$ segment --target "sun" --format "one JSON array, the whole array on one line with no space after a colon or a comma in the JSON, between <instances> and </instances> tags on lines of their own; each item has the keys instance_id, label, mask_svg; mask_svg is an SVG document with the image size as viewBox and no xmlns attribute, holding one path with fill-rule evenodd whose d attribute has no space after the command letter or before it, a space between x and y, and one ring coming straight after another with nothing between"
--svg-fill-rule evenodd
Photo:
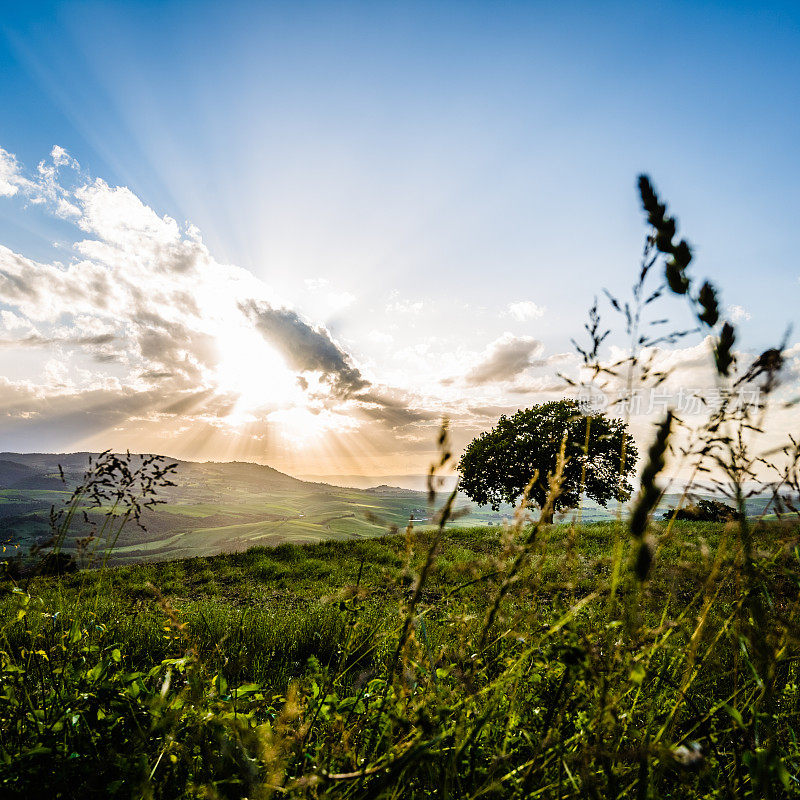
<instances>
[{"instance_id":1,"label":"sun","mask_svg":"<svg viewBox=\"0 0 800 800\"><path fill-rule=\"evenodd\" d=\"M223 421L226 426L244 435L259 435L266 426L272 429L274 435L289 446L301 449L328 439L330 435L345 434L353 431L358 424L347 415L332 409L320 407L311 400L298 379L298 375L288 368L278 352L253 328L241 325L222 325L215 336L218 359L214 380L218 391L236 397L234 405ZM313 376L305 376L316 386Z\"/></svg>"},{"instance_id":2,"label":"sun","mask_svg":"<svg viewBox=\"0 0 800 800\"><path fill-rule=\"evenodd\" d=\"M297 380L297 375L290 370L280 356L263 338L256 330L243 326L225 326L215 337L220 359L216 370L215 380L218 390L236 395L238 399L231 415L232 419L242 419L261 409L284 407L303 403L304 393Z\"/></svg>"}]
</instances>

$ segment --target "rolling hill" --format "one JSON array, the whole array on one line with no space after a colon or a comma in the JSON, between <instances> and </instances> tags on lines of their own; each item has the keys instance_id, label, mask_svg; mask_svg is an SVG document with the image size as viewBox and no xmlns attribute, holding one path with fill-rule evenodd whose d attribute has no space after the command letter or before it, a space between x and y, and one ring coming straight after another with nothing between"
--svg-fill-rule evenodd
<instances>
[{"instance_id":1,"label":"rolling hill","mask_svg":"<svg viewBox=\"0 0 800 800\"><path fill-rule=\"evenodd\" d=\"M411 518L423 525L431 520L425 492L382 486L362 490L300 480L263 465L241 462L201 463L176 460L175 486L164 490L160 496L165 502L142 515L146 531L128 523L116 544L111 561L119 563L197 556L243 550L255 545L272 546L287 542L306 543L329 539L353 539L375 536L406 525ZM7 552L23 553L50 536L49 515L51 507L61 507L84 474L91 453L49 454L0 453L0 536ZM458 521L460 525L483 525L500 522L502 515L487 509L473 509ZM77 520L73 541L90 530L83 520ZM90 514L90 520L99 521L98 514ZM69 542L66 549L74 550L74 542ZM66 481L61 480L59 465Z\"/></svg>"},{"instance_id":2,"label":"rolling hill","mask_svg":"<svg viewBox=\"0 0 800 800\"><path fill-rule=\"evenodd\" d=\"M404 527L412 518L419 527L431 524L431 513L425 492L387 485L364 488L349 488L295 478L267 466L244 462L193 462L176 460L175 486L164 490L160 496L165 502L143 513L144 530L131 523L123 529L110 558L116 564L209 555L245 550L255 545L273 546L289 542L299 544L328 540L349 540L376 536ZM61 508L82 478L92 454L86 452L63 454L25 454L0 452L0 541L6 554L27 554L32 545L46 541L50 535L50 508ZM464 496L457 505L465 514L457 521L460 526L499 524L513 512L509 505L496 512L487 507L474 507ZM613 518L617 511L586 500L580 510L581 522L597 522ZM91 530L81 516L73 527L73 535L64 547L67 552L75 551L75 540ZM660 506L660 511L676 505L678 495L665 495ZM753 513L761 513L766 499L757 497L749 501ZM89 512L89 522L102 522L102 515ZM103 551L106 543L97 540L95 547ZM559 517L571 520L573 511Z\"/></svg>"}]
</instances>

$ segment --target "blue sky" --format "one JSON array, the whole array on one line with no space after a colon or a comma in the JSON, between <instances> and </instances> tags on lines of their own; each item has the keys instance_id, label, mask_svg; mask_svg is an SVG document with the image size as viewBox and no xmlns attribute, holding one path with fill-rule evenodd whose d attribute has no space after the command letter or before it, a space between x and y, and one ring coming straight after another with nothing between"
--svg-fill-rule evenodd
<instances>
[{"instance_id":1,"label":"blue sky","mask_svg":"<svg viewBox=\"0 0 800 800\"><path fill-rule=\"evenodd\" d=\"M286 307L329 338L381 397L423 415L404 430L381 417L382 430L348 429L346 444L330 444L338 423L327 426L327 468L304 471L415 471L429 454L422 443L439 411L459 419L458 399L492 410L530 404L550 385L533 363L567 351L595 294L605 287L622 292L634 275L644 230L635 192L635 175L647 170L682 221L681 231L696 246L696 271L721 285L725 306L736 307L748 348L772 344L797 317L800 271L793 234L800 205L800 8L797 4L677 3L34 3L5 4L0 24L0 144L29 175L57 144L81 165L70 176L73 188L101 178L107 187L125 187L158 215L196 226L213 264L240 267L263 285L255 294L272 307ZM0 200L0 245L37 262L67 264L86 232L102 239L100 228L20 193ZM38 349L35 360L5 347L6 374L40 384L49 359L95 374L99 363L128 392L130 370L144 369L141 349L118 360L64 343ZM93 438L70 415L38 428L32 423L0 430L19 449L62 449L108 437L116 447L144 432L115 418ZM458 391L452 387L503 351L531 356L527 375L505 375ZM240 452L297 470L294 444L277 449L251 429ZM184 456L239 452L228 433L208 447L173 431L167 442ZM465 438L492 422L461 411ZM33 321L39 326L73 324L52 308L53 318ZM98 384L71 380L73 394ZM271 391L267 382L247 387L249 394ZM307 371L279 353L289 372ZM209 389L211 366L197 384Z\"/></svg>"}]
</instances>

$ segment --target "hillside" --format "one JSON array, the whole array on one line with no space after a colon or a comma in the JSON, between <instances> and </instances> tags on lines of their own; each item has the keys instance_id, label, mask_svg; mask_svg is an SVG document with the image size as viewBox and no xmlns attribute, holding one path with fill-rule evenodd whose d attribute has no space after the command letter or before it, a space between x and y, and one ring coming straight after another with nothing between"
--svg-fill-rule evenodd
<instances>
[{"instance_id":1,"label":"hillside","mask_svg":"<svg viewBox=\"0 0 800 800\"><path fill-rule=\"evenodd\" d=\"M245 462L193 462L176 460L175 485L160 492L164 502L143 514L145 530L128 523L116 544L111 559L118 564L211 555L244 550L253 546L270 546L371 537L404 527L412 518L419 527L431 524L426 492L386 485L359 489L301 480L267 466ZM91 453L27 454L0 452L0 540L10 553L27 553L31 546L50 537L49 516L51 507L60 508L83 478ZM499 524L513 514L511 506L502 506L498 512L472 504L462 496L457 505L465 513L458 521L461 526ZM582 523L612 520L618 511L611 503L607 509L587 499L579 510ZM65 550L74 551L73 541L89 532L89 526L79 519ZM749 501L750 514L762 512L766 499L756 497ZM663 497L659 510L671 509L679 500L678 494ZM558 515L557 520L572 519L574 512ZM101 515L89 513L90 521L102 522Z\"/></svg>"},{"instance_id":2,"label":"hillside","mask_svg":"<svg viewBox=\"0 0 800 800\"><path fill-rule=\"evenodd\" d=\"M410 517L424 525L430 516L425 492L387 487L359 490L303 481L263 465L242 462L202 463L176 460L175 486L160 493L164 502L143 514L144 531L130 523L123 531L111 557L115 563L170 559L244 550L249 547L371 537L406 525ZM60 507L83 477L90 453L50 454L0 453L0 538L11 551L26 552L32 544L49 537L49 513L52 506ZM503 516L488 509L475 509L459 521L461 525L499 523ZM89 527L78 521L73 539L85 535ZM60 481L59 464L64 473L65 482ZM90 518L98 522L99 516L90 514Z\"/></svg>"}]
</instances>

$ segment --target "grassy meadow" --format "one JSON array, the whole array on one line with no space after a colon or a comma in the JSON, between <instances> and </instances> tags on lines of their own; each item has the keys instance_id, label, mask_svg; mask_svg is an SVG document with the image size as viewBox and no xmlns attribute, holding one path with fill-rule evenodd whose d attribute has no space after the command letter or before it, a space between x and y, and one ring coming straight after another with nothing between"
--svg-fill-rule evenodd
<instances>
[{"instance_id":1,"label":"grassy meadow","mask_svg":"<svg viewBox=\"0 0 800 800\"><path fill-rule=\"evenodd\" d=\"M800 694L796 650L800 526L795 522L757 523L752 531L759 597L742 591L742 554L734 524L683 522L653 524L657 550L650 579L641 585L628 568L633 552L626 526L613 522L578 525L427 529L368 539L250 549L244 552L41 577L6 588L3 601L0 785L7 796L46 788L49 795L151 797L741 797L797 795L800 752L796 739Z\"/></svg>"}]
</instances>

